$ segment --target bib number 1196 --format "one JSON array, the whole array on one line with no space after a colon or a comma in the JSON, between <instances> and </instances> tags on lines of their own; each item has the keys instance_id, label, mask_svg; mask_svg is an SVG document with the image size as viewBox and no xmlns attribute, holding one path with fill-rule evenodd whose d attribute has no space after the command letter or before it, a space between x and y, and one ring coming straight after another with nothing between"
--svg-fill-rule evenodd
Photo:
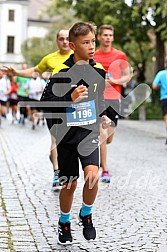
<instances>
[{"instance_id":1,"label":"bib number 1196","mask_svg":"<svg viewBox=\"0 0 167 252\"><path fill-rule=\"evenodd\" d=\"M71 114L73 114L73 118L75 119L79 118L79 119L83 118L87 118L92 117L92 110L90 109L86 110L78 111L75 111Z\"/></svg>"}]
</instances>

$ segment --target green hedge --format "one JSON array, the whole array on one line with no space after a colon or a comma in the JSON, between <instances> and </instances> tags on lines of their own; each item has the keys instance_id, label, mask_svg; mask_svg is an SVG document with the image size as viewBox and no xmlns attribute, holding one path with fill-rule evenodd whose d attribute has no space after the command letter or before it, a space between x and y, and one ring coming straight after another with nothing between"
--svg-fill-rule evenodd
<instances>
[{"instance_id":1,"label":"green hedge","mask_svg":"<svg viewBox=\"0 0 167 252\"><path fill-rule=\"evenodd\" d=\"M162 120L163 118L162 113L160 101L157 105L157 102L156 104L152 104L152 102L148 103L145 103L143 104L145 108L146 114L146 119ZM137 109L130 115L130 119L137 120L139 119L139 108Z\"/></svg>"},{"instance_id":2,"label":"green hedge","mask_svg":"<svg viewBox=\"0 0 167 252\"><path fill-rule=\"evenodd\" d=\"M140 106L144 105L146 112L146 119L162 120L163 118L162 114L160 98L159 99L160 95L160 91L158 90L153 90L151 96L151 102L145 102ZM130 115L130 119L137 120L139 119L139 109L137 109Z\"/></svg>"}]
</instances>

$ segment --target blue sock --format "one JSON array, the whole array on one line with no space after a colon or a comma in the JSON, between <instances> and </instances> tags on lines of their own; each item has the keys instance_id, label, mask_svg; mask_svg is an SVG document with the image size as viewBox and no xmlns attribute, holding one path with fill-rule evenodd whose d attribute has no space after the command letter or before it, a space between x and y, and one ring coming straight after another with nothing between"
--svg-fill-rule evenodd
<instances>
[{"instance_id":1,"label":"blue sock","mask_svg":"<svg viewBox=\"0 0 167 252\"><path fill-rule=\"evenodd\" d=\"M83 217L90 214L92 209L92 206L94 205L88 205L83 202L82 204L81 213L82 218Z\"/></svg>"},{"instance_id":2,"label":"blue sock","mask_svg":"<svg viewBox=\"0 0 167 252\"><path fill-rule=\"evenodd\" d=\"M66 222L70 222L70 212L66 213L65 213L61 211L59 221L62 223Z\"/></svg>"}]
</instances>

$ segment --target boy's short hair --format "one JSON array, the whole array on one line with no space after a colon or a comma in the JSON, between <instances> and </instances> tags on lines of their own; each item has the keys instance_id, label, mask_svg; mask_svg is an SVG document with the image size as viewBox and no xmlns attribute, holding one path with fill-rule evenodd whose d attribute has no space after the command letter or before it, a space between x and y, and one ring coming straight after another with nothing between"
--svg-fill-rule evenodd
<instances>
[{"instance_id":1,"label":"boy's short hair","mask_svg":"<svg viewBox=\"0 0 167 252\"><path fill-rule=\"evenodd\" d=\"M111 25L103 24L105 25L101 25L98 30L98 34L101 35L104 30L107 29L113 31L114 31L114 27Z\"/></svg>"},{"instance_id":2,"label":"boy's short hair","mask_svg":"<svg viewBox=\"0 0 167 252\"><path fill-rule=\"evenodd\" d=\"M96 27L94 23L84 22L78 22L76 23L70 28L69 33L69 40L70 42L74 42L77 37L80 36L89 34L89 32L91 32L95 34L96 34Z\"/></svg>"}]
</instances>

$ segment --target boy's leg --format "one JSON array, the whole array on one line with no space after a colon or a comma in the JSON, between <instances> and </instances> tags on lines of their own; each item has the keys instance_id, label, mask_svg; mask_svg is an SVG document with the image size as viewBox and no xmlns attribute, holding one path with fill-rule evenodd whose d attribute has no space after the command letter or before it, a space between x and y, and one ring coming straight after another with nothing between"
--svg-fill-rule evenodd
<instances>
[{"instance_id":1,"label":"boy's leg","mask_svg":"<svg viewBox=\"0 0 167 252\"><path fill-rule=\"evenodd\" d=\"M83 227L83 235L86 240L94 240L96 237L96 231L94 225L93 227L92 219L92 215L91 213L93 204L95 200L97 194L98 188L98 176L99 178L98 171L98 166L94 165L89 165L84 168L84 174L85 182L83 190L83 200L82 207L79 214L79 220Z\"/></svg>"},{"instance_id":2,"label":"boy's leg","mask_svg":"<svg viewBox=\"0 0 167 252\"><path fill-rule=\"evenodd\" d=\"M70 212L73 200L74 191L75 191L77 185L77 181L73 181L72 183L64 183L61 189L59 197L60 203L60 208L62 212L66 213Z\"/></svg>"},{"instance_id":3,"label":"boy's leg","mask_svg":"<svg viewBox=\"0 0 167 252\"><path fill-rule=\"evenodd\" d=\"M67 245L72 243L71 227L70 216L70 212L72 205L74 192L76 188L77 184L77 181L73 181L72 183L64 183L60 192L59 198L60 202L60 207L61 213L60 211L60 216L58 224L58 243Z\"/></svg>"},{"instance_id":4,"label":"boy's leg","mask_svg":"<svg viewBox=\"0 0 167 252\"><path fill-rule=\"evenodd\" d=\"M93 165L89 165L84 168L84 174L85 182L83 190L83 202L88 205L92 205L94 202L97 194L98 188L98 180L99 176L98 172L99 168L97 166Z\"/></svg>"},{"instance_id":5,"label":"boy's leg","mask_svg":"<svg viewBox=\"0 0 167 252\"><path fill-rule=\"evenodd\" d=\"M98 175L99 167L99 146L98 135L94 134L90 134L81 142L78 149L79 149L79 157L83 168L84 174L85 183L83 189L83 199L82 208L80 209L79 218L81 225L82 223L83 229L83 235L86 240L94 240L96 237L96 231L94 225L93 227L91 210L97 194L98 189L98 185L99 173Z\"/></svg>"},{"instance_id":6,"label":"boy's leg","mask_svg":"<svg viewBox=\"0 0 167 252\"><path fill-rule=\"evenodd\" d=\"M57 147L58 157L58 161L60 172L60 182L63 184L61 189L59 198L60 200L60 208L62 212L66 213L70 211L73 199L73 195L77 185L77 180L79 176L79 165L78 156L76 148L76 146L60 144Z\"/></svg>"},{"instance_id":7,"label":"boy's leg","mask_svg":"<svg viewBox=\"0 0 167 252\"><path fill-rule=\"evenodd\" d=\"M70 212L72 205L74 193L75 190L77 185L77 179L79 176L79 169L78 156L76 148L76 145L74 146L63 144L59 144L57 147L58 157L58 161L60 172L60 176L59 178L63 185L62 186L59 197L60 203L60 211L61 209L58 225L58 243L63 244L71 244L72 242L71 228L70 217Z\"/></svg>"}]
</instances>

